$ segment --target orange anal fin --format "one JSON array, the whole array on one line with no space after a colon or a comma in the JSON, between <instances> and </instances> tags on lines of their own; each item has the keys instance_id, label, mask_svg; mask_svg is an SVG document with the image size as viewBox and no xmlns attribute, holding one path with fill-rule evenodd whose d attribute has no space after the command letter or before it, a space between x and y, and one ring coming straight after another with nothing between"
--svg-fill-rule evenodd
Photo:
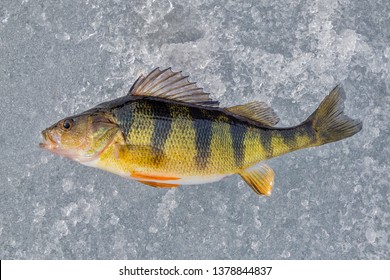
<instances>
[{"instance_id":1,"label":"orange anal fin","mask_svg":"<svg viewBox=\"0 0 390 280\"><path fill-rule=\"evenodd\" d=\"M165 181L178 180L182 178L177 177L162 176L154 175L150 175L136 172L132 172L134 173L131 173L131 177L137 179L155 180L158 181Z\"/></svg>"},{"instance_id":2,"label":"orange anal fin","mask_svg":"<svg viewBox=\"0 0 390 280\"><path fill-rule=\"evenodd\" d=\"M137 180L139 182L143 184L158 188L172 188L180 186L179 184L171 184L156 182L149 181L145 181Z\"/></svg>"},{"instance_id":3,"label":"orange anal fin","mask_svg":"<svg viewBox=\"0 0 390 280\"><path fill-rule=\"evenodd\" d=\"M245 181L257 194L269 196L272 190L274 182L274 171L267 165L263 163L259 163L248 168L243 170L239 173Z\"/></svg>"}]
</instances>

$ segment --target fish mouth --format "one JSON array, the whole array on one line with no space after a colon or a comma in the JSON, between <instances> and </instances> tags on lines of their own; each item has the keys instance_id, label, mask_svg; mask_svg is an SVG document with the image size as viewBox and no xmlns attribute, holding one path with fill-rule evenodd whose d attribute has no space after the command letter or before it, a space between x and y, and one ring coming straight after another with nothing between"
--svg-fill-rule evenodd
<instances>
[{"instance_id":1,"label":"fish mouth","mask_svg":"<svg viewBox=\"0 0 390 280\"><path fill-rule=\"evenodd\" d=\"M50 129L46 129L41 132L41 133L43 140L39 145L40 148L47 150L52 153L61 156L69 158L74 160L79 161L78 155L73 153L72 150L68 150L61 148L59 143L53 139L57 139L57 135L50 133Z\"/></svg>"},{"instance_id":2,"label":"fish mouth","mask_svg":"<svg viewBox=\"0 0 390 280\"><path fill-rule=\"evenodd\" d=\"M43 149L46 149L51 150L57 147L57 145L56 143L51 136L47 131L48 130L45 130L41 132L42 137L44 141L40 143L39 142L39 147Z\"/></svg>"}]
</instances>

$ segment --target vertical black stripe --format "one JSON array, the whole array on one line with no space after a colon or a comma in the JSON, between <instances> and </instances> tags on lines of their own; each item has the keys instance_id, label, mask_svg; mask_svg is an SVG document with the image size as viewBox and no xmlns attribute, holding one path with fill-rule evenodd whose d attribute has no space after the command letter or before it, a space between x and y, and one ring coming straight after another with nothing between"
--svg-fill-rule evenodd
<instances>
[{"instance_id":1,"label":"vertical black stripe","mask_svg":"<svg viewBox=\"0 0 390 280\"><path fill-rule=\"evenodd\" d=\"M296 137L295 129L287 129L285 130L279 130L278 132L283 141L284 144L288 146L291 151L296 149L297 147L297 142L295 137Z\"/></svg>"},{"instance_id":2,"label":"vertical black stripe","mask_svg":"<svg viewBox=\"0 0 390 280\"><path fill-rule=\"evenodd\" d=\"M134 120L133 108L129 105L128 105L114 110L113 114L116 119L117 119L122 131L124 139L128 139Z\"/></svg>"},{"instance_id":3,"label":"vertical black stripe","mask_svg":"<svg viewBox=\"0 0 390 280\"><path fill-rule=\"evenodd\" d=\"M159 101L157 105L156 102L152 102L151 107L151 112L153 120L153 130L151 142L152 146L155 150L157 152L163 151L166 142L168 138L171 131L172 122L172 118L170 110L170 105L164 102L160 102Z\"/></svg>"},{"instance_id":4,"label":"vertical black stripe","mask_svg":"<svg viewBox=\"0 0 390 280\"><path fill-rule=\"evenodd\" d=\"M304 123L301 127L301 129L305 132L302 132L309 136L313 143L316 141L316 134L313 128L311 123Z\"/></svg>"},{"instance_id":5,"label":"vertical black stripe","mask_svg":"<svg viewBox=\"0 0 390 280\"><path fill-rule=\"evenodd\" d=\"M197 153L194 159L197 165L201 169L205 169L211 154L212 127L212 120L208 116L206 111L198 108L189 107L189 113L192 119L192 122L195 133L195 148Z\"/></svg>"},{"instance_id":6,"label":"vertical black stripe","mask_svg":"<svg viewBox=\"0 0 390 280\"><path fill-rule=\"evenodd\" d=\"M272 139L272 131L268 129L262 129L260 135L260 141L265 151L266 155L267 158L271 158L273 154Z\"/></svg>"},{"instance_id":7,"label":"vertical black stripe","mask_svg":"<svg viewBox=\"0 0 390 280\"><path fill-rule=\"evenodd\" d=\"M235 163L237 167L242 167L244 162L245 153L244 148L244 141L245 135L247 131L247 127L245 125L232 122L230 124L230 131L231 135L234 154L235 159Z\"/></svg>"},{"instance_id":8,"label":"vertical black stripe","mask_svg":"<svg viewBox=\"0 0 390 280\"><path fill-rule=\"evenodd\" d=\"M312 128L310 123L304 123L304 124L299 126L295 129L294 130L294 140L296 148L302 148L298 146L302 145L302 143L300 144L298 143L298 139L303 136L307 136L311 139L314 144L315 140L315 133L313 129Z\"/></svg>"}]
</instances>

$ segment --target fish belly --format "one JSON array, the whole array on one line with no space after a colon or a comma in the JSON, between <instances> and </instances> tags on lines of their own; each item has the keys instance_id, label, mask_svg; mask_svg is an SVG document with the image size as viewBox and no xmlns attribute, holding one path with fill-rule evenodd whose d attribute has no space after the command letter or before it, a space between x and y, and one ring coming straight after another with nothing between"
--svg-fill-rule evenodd
<instances>
[{"instance_id":1,"label":"fish belly","mask_svg":"<svg viewBox=\"0 0 390 280\"><path fill-rule=\"evenodd\" d=\"M167 184L187 185L196 184L204 184L218 181L231 174L208 174L186 175L190 172L180 172L181 169L177 167L175 171L171 170L167 171L161 168L156 168L154 169L149 166L145 166L139 165L132 168L126 168L126 166L130 166L133 164L124 165L119 164L118 161L113 159L110 164L100 159L97 159L92 161L86 162L82 162L84 165L104 170L122 177L128 178L139 181L146 182L153 182ZM174 166L173 164L170 165Z\"/></svg>"}]
</instances>

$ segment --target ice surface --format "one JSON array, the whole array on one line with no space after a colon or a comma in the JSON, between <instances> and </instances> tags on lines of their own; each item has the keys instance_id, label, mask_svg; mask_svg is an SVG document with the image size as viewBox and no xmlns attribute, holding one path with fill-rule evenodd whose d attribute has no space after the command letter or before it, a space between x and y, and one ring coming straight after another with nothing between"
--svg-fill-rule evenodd
<instances>
[{"instance_id":1,"label":"ice surface","mask_svg":"<svg viewBox=\"0 0 390 280\"><path fill-rule=\"evenodd\" d=\"M389 129L390 109L390 54L389 1L335 0L244 1L166 0L107 1L103 0L67 1L28 1L2 0L0 4L0 145L0 259L7 259L244 259L390 259ZM346 114L364 121L363 130L352 138L320 147L296 152L269 161L276 174L275 190L270 198L259 197L236 175L217 183L169 190L152 188L54 156L39 149L40 131L59 119L125 94L138 75L159 66L182 70L207 90L226 107L256 100L269 102L281 118L281 126L295 125L312 113L326 94L337 84L342 83L347 93Z\"/></svg>"}]
</instances>

